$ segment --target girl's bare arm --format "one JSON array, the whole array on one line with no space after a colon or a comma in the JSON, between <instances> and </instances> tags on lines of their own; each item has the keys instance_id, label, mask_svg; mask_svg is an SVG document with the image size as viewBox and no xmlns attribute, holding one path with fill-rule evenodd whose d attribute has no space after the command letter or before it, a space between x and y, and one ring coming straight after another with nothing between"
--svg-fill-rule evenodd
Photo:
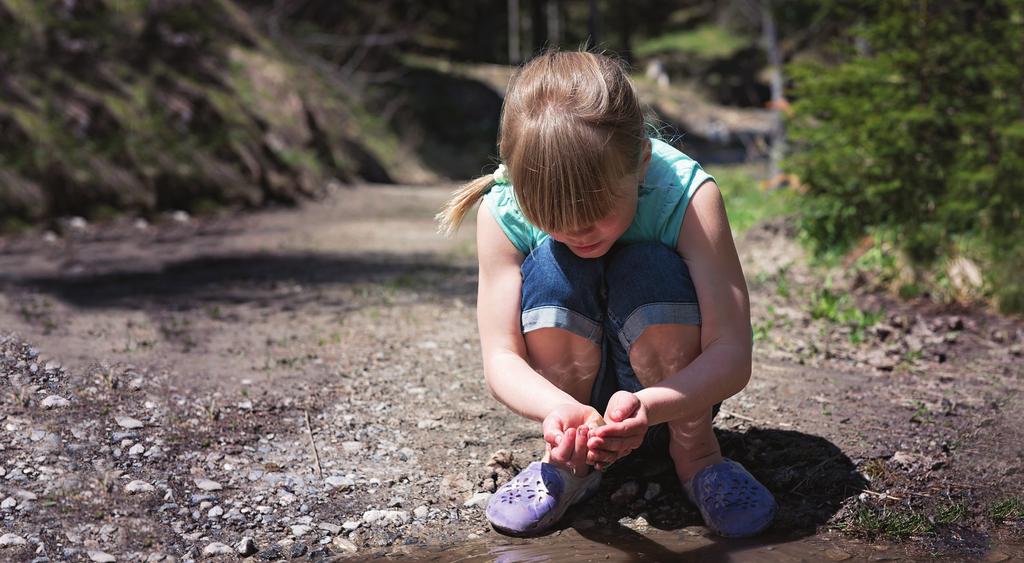
<instances>
[{"instance_id":1,"label":"girl's bare arm","mask_svg":"<svg viewBox=\"0 0 1024 563\"><path fill-rule=\"evenodd\" d=\"M650 425L678 418L683 414L700 412L737 393L747 385L751 374L752 348L749 298L745 280L732 236L720 190L714 182L707 182L698 189L690 203L681 226L677 250L686 263L697 292L701 315L701 354L684 369L659 383L635 393L646 407Z\"/></svg>"},{"instance_id":2,"label":"girl's bare arm","mask_svg":"<svg viewBox=\"0 0 1024 563\"><path fill-rule=\"evenodd\" d=\"M508 239L493 217L487 205L483 203L477 213L477 251L479 262L479 278L477 312L485 378L493 396L516 413L540 422L559 405L577 402L572 396L558 388L530 367L527 361L527 352L520 325L522 280L520 269L523 256Z\"/></svg>"}]
</instances>

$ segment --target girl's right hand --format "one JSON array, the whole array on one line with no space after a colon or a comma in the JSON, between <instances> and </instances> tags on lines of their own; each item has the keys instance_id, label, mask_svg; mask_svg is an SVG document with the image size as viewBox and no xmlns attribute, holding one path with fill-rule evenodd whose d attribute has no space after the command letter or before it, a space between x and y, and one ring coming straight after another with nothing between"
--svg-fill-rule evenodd
<instances>
[{"instance_id":1,"label":"girl's right hand","mask_svg":"<svg viewBox=\"0 0 1024 563\"><path fill-rule=\"evenodd\" d=\"M566 467L576 476L585 476L591 470L587 465L587 443L590 430L604 424L601 415L592 407L578 403L558 405L543 421L544 438L548 445L551 463Z\"/></svg>"}]
</instances>

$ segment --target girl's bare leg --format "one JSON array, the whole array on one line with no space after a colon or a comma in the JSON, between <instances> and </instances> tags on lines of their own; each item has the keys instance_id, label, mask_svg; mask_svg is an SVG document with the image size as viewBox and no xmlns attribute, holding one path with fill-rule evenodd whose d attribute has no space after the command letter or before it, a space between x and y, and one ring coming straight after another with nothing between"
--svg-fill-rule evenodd
<instances>
[{"instance_id":1,"label":"girl's bare leg","mask_svg":"<svg viewBox=\"0 0 1024 563\"><path fill-rule=\"evenodd\" d=\"M630 363L640 383L646 387L653 385L681 370L700 354L700 327L695 325L661 324L647 327L629 351ZM711 409L705 412L689 414L668 423L671 438L669 450L680 482L687 482L702 468L722 460L720 448L712 429Z\"/></svg>"},{"instance_id":2,"label":"girl's bare leg","mask_svg":"<svg viewBox=\"0 0 1024 563\"><path fill-rule=\"evenodd\" d=\"M600 351L594 342L566 330L555 328L541 328L524 334L530 365L554 385L566 392L583 405L589 404L591 393L600 364Z\"/></svg>"},{"instance_id":3,"label":"girl's bare leg","mask_svg":"<svg viewBox=\"0 0 1024 563\"><path fill-rule=\"evenodd\" d=\"M530 365L552 383L570 395L583 406L589 404L592 390L600 364L600 351L594 342L566 330L555 328L542 328L524 334ZM542 461L550 462L551 446L546 444L546 451ZM582 475L585 468L565 467L570 471Z\"/></svg>"}]
</instances>

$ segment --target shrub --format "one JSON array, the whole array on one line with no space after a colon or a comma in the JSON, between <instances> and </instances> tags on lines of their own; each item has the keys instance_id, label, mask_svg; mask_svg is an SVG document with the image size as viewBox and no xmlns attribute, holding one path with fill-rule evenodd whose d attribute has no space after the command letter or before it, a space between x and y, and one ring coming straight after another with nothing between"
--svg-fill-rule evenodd
<instances>
[{"instance_id":1,"label":"shrub","mask_svg":"<svg viewBox=\"0 0 1024 563\"><path fill-rule=\"evenodd\" d=\"M863 11L863 20L835 47L836 63L807 62L791 65L795 99L789 129L795 150L786 165L808 187L802 206L801 227L819 253L846 249L876 228L891 233L913 264L927 268L954 252L954 242L962 235L983 240L987 279L1006 310L1021 306L1019 282L1015 278L1024 266L1024 256L1019 243L1024 232L1024 66L1024 3L1014 0L932 2L884 0Z\"/></svg>"}]
</instances>

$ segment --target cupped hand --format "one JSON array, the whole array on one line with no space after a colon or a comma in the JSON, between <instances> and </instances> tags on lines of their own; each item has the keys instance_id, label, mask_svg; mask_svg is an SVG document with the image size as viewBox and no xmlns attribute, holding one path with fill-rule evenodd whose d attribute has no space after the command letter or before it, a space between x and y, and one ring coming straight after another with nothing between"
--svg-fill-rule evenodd
<instances>
[{"instance_id":1,"label":"cupped hand","mask_svg":"<svg viewBox=\"0 0 1024 563\"><path fill-rule=\"evenodd\" d=\"M568 468L574 475L582 476L590 471L587 465L588 449L588 438L592 429L598 427L602 422L600 413L592 407L576 403L566 403L554 409L543 421L544 438L548 445L550 462Z\"/></svg>"},{"instance_id":2,"label":"cupped hand","mask_svg":"<svg viewBox=\"0 0 1024 563\"><path fill-rule=\"evenodd\" d=\"M605 424L589 433L587 463L593 464L597 469L602 470L612 463L625 456L642 444L649 423L646 407L635 394L627 391L618 391L610 399L604 416Z\"/></svg>"}]
</instances>

